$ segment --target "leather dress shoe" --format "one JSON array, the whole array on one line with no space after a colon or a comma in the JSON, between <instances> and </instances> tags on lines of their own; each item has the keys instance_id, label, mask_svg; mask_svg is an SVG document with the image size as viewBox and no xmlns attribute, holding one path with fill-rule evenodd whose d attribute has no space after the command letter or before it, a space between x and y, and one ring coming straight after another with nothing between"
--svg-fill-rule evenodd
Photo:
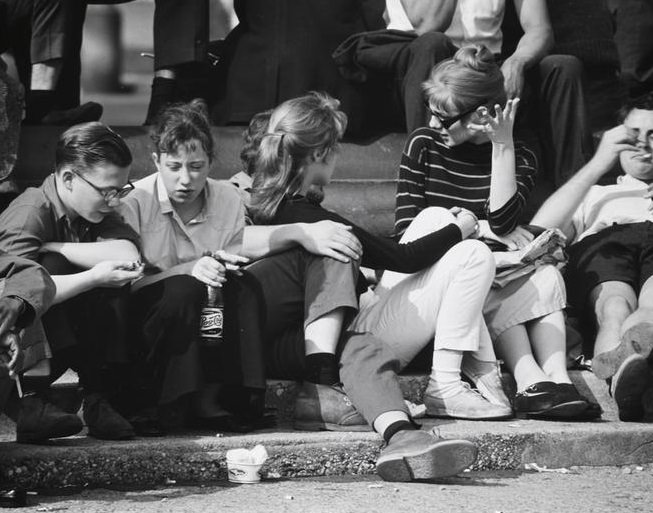
<instances>
[{"instance_id":1,"label":"leather dress shoe","mask_svg":"<svg viewBox=\"0 0 653 513\"><path fill-rule=\"evenodd\" d=\"M396 433L382 450L377 461L377 472L381 478L387 481L404 482L415 480L427 480L456 475L473 464L476 459L478 450L472 442L465 440L446 440L440 437L436 433L417 430L403 430Z\"/></svg>"},{"instance_id":2,"label":"leather dress shoe","mask_svg":"<svg viewBox=\"0 0 653 513\"><path fill-rule=\"evenodd\" d=\"M626 358L612 378L611 387L611 392L617 406L620 420L628 422L634 422L643 420L645 412L644 407L643 400L645 392L653 385L653 375L648 365L647 359L641 354L632 354Z\"/></svg>"},{"instance_id":3,"label":"leather dress shoe","mask_svg":"<svg viewBox=\"0 0 653 513\"><path fill-rule=\"evenodd\" d=\"M341 385L324 385L304 382L301 386L295 402L294 427L299 430L316 431L320 430L339 431L372 431L370 426L355 408L345 393Z\"/></svg>"},{"instance_id":4,"label":"leather dress shoe","mask_svg":"<svg viewBox=\"0 0 653 513\"><path fill-rule=\"evenodd\" d=\"M77 415L64 412L38 395L27 395L21 399L16 424L16 438L18 443L38 443L53 438L69 437L78 433L83 429L83 423Z\"/></svg>"},{"instance_id":5,"label":"leather dress shoe","mask_svg":"<svg viewBox=\"0 0 653 513\"><path fill-rule=\"evenodd\" d=\"M103 106L95 102L87 102L79 106L65 110L54 110L45 115L41 120L41 125L70 126L87 122L97 121L101 118L103 111Z\"/></svg>"},{"instance_id":6,"label":"leather dress shoe","mask_svg":"<svg viewBox=\"0 0 653 513\"><path fill-rule=\"evenodd\" d=\"M577 420L594 420L600 418L603 412L602 408L599 404L584 397L572 383L560 383L557 384L560 397L567 402L580 400L587 403L587 409L580 416Z\"/></svg>"},{"instance_id":7,"label":"leather dress shoe","mask_svg":"<svg viewBox=\"0 0 653 513\"><path fill-rule=\"evenodd\" d=\"M468 383L460 382L460 387L458 391L455 395L443 398L439 397L437 386L431 382L425 392L423 399L427 415L432 417L447 418L456 418L470 420L498 420L511 418L513 414L510 406L493 404L489 400L482 396L480 392L471 388Z\"/></svg>"},{"instance_id":8,"label":"leather dress shoe","mask_svg":"<svg viewBox=\"0 0 653 513\"><path fill-rule=\"evenodd\" d=\"M130 439L135 437L135 433L132 425L113 408L106 399L96 393L91 393L84 398L83 405L83 416L87 426L89 435L99 439L112 440L121 440Z\"/></svg>"},{"instance_id":9,"label":"leather dress shoe","mask_svg":"<svg viewBox=\"0 0 653 513\"><path fill-rule=\"evenodd\" d=\"M528 418L548 420L580 420L587 410L589 406L587 401L579 395L575 397L569 397L569 390L563 389L556 383L547 381L534 383L516 394L514 401L514 407L516 415L521 418Z\"/></svg>"},{"instance_id":10,"label":"leather dress shoe","mask_svg":"<svg viewBox=\"0 0 653 513\"><path fill-rule=\"evenodd\" d=\"M595 355L592 360L592 369L595 375L601 379L606 379L614 375L622 363L629 356L635 354L641 354L645 359L652 356L653 348L653 322L641 322L626 330L622 336L619 345L611 350Z\"/></svg>"}]
</instances>

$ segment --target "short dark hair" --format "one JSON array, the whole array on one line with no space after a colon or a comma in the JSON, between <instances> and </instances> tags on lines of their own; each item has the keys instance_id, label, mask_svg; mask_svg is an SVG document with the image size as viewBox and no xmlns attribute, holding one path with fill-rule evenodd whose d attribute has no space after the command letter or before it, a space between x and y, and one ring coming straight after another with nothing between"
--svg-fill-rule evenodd
<instances>
[{"instance_id":1,"label":"short dark hair","mask_svg":"<svg viewBox=\"0 0 653 513\"><path fill-rule=\"evenodd\" d=\"M627 100L621 108L619 114L621 122L623 122L631 111L635 109L648 110L653 110L653 91L652 91L631 99Z\"/></svg>"},{"instance_id":2,"label":"short dark hair","mask_svg":"<svg viewBox=\"0 0 653 513\"><path fill-rule=\"evenodd\" d=\"M132 162L132 155L130 150L123 138L107 126L99 122L91 122L73 126L61 134L57 143L55 154L55 172L67 167L74 167L77 171L82 173L100 164L110 164L120 167L128 167Z\"/></svg>"},{"instance_id":3,"label":"short dark hair","mask_svg":"<svg viewBox=\"0 0 653 513\"><path fill-rule=\"evenodd\" d=\"M189 150L195 149L192 143L196 139L211 161L214 156L214 142L210 127L206 104L202 99L195 99L188 103L173 104L167 107L160 112L150 133L151 138L155 145L155 150L159 157L162 153L175 154L181 146Z\"/></svg>"}]
</instances>

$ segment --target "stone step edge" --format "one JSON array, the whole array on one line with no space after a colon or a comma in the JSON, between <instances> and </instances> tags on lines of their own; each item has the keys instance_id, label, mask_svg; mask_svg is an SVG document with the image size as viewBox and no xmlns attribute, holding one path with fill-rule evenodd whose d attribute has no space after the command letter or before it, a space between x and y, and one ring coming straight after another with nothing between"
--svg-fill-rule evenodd
<instances>
[{"instance_id":1,"label":"stone step edge","mask_svg":"<svg viewBox=\"0 0 653 513\"><path fill-rule=\"evenodd\" d=\"M372 473L382 444L376 433L311 433L290 431L218 437L192 436L181 438L149 439L124 442L103 442L79 437L57 441L47 446L34 446L11 443L0 443L0 483L2 487L19 486L35 490L87 487L129 487L142 488L169 484L173 481L179 484L206 484L226 479L225 451L237 447L251 447L260 442L267 448L270 457L264 468L264 475L270 477L299 477ZM529 421L520 429L510 430L510 420L505 423L475 423L476 429L471 433L467 422L440 425L441 434L448 438L466 438L479 446L479 457L471 470L510 470L523 469L526 463L536 463L542 467L596 466L652 463L653 456L653 424L628 424L616 422L577 424L573 425Z\"/></svg>"},{"instance_id":2,"label":"stone step edge","mask_svg":"<svg viewBox=\"0 0 653 513\"><path fill-rule=\"evenodd\" d=\"M266 406L275 411L280 423L289 422L293 419L294 402L299 386L298 382L286 380L271 379L267 381L266 398ZM570 377L584 396L600 404L604 411L604 418L612 420L616 419L616 412L612 401L608 394L607 386L588 371L570 371ZM63 381L54 385L55 401L70 411L79 409L81 398L76 392L77 382L68 373ZM415 374L399 375L399 382L405 398L414 403L420 404L429 378L427 374ZM515 392L515 385L512 376L507 373L503 373L503 382L506 393L510 398Z\"/></svg>"}]
</instances>

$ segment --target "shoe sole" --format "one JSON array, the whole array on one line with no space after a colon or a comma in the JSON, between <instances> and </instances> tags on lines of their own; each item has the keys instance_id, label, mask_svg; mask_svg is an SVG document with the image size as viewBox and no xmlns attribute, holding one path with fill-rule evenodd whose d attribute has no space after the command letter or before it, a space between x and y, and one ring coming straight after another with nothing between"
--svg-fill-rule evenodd
<instances>
[{"instance_id":1,"label":"shoe sole","mask_svg":"<svg viewBox=\"0 0 653 513\"><path fill-rule=\"evenodd\" d=\"M367 424L363 425L362 424L349 426L337 424L311 421L294 421L293 426L296 430L307 431L324 431L347 432L368 432L373 431L372 427Z\"/></svg>"},{"instance_id":2,"label":"shoe sole","mask_svg":"<svg viewBox=\"0 0 653 513\"><path fill-rule=\"evenodd\" d=\"M653 324L647 323L641 323L629 329L622 335L620 343L616 348L601 354L594 357L592 365L592 369L595 375L601 379L606 379L614 375L617 371L621 363L625 361L631 354L640 354L645 358L651 358L653 351Z\"/></svg>"},{"instance_id":3,"label":"shoe sole","mask_svg":"<svg viewBox=\"0 0 653 513\"><path fill-rule=\"evenodd\" d=\"M532 412L517 412L516 414L517 418L525 419L544 420L571 420L585 418L586 420L588 413L588 404L583 401L569 401L571 402L562 403L546 409L544 410Z\"/></svg>"},{"instance_id":4,"label":"shoe sole","mask_svg":"<svg viewBox=\"0 0 653 513\"><path fill-rule=\"evenodd\" d=\"M386 481L397 482L407 482L415 480L431 480L439 478L453 476L461 472L470 466L477 460L478 448L471 442L463 440L442 440L413 453L388 459L379 458L377 462L377 474Z\"/></svg>"},{"instance_id":5,"label":"shoe sole","mask_svg":"<svg viewBox=\"0 0 653 513\"><path fill-rule=\"evenodd\" d=\"M614 386L613 391L613 397L617 406L620 420L625 421L638 421L643 419L644 411L642 400L644 393L653 382L653 376L645 358L641 358L636 355L631 355L619 368L613 379Z\"/></svg>"},{"instance_id":6,"label":"shoe sole","mask_svg":"<svg viewBox=\"0 0 653 513\"><path fill-rule=\"evenodd\" d=\"M83 426L80 420L79 426L71 427L68 429L61 429L47 435L40 433L21 432L16 434L16 443L40 443L45 442L51 439L64 438L78 434L83 430Z\"/></svg>"},{"instance_id":7,"label":"shoe sole","mask_svg":"<svg viewBox=\"0 0 653 513\"><path fill-rule=\"evenodd\" d=\"M93 431L89 429L88 436L98 439L103 440L117 441L126 440L130 440L136 438L136 435L134 431L120 433L116 434L100 434Z\"/></svg>"},{"instance_id":8,"label":"shoe sole","mask_svg":"<svg viewBox=\"0 0 653 513\"><path fill-rule=\"evenodd\" d=\"M513 418L514 416L513 412L511 411L504 414L491 416L477 416L453 415L449 413L443 412L432 412L427 410L426 416L433 418L452 419L485 421L500 420L505 420Z\"/></svg>"}]
</instances>

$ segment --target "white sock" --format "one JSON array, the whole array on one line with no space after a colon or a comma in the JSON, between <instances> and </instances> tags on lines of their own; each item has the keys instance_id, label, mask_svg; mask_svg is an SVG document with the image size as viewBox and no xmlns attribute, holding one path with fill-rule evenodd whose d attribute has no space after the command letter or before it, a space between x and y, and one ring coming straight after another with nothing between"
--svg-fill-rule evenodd
<instances>
[{"instance_id":1,"label":"white sock","mask_svg":"<svg viewBox=\"0 0 653 513\"><path fill-rule=\"evenodd\" d=\"M432 371L430 376L429 393L443 399L454 396L459 391L461 384L461 380L460 371L464 352L455 350L443 349L433 351L433 358Z\"/></svg>"}]
</instances>

